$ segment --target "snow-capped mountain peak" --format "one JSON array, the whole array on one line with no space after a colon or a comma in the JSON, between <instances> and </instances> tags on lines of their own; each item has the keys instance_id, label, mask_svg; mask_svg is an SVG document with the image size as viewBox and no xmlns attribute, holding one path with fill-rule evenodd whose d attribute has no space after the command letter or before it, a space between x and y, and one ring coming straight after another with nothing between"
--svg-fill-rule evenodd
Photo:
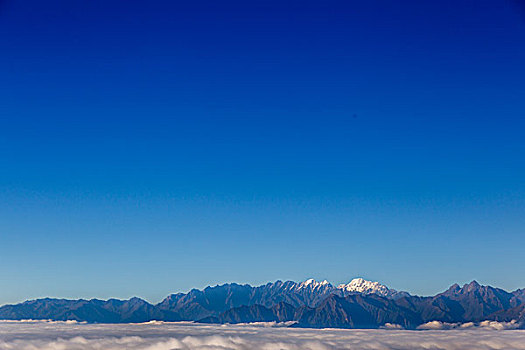
<instances>
[{"instance_id":1,"label":"snow-capped mountain peak","mask_svg":"<svg viewBox=\"0 0 525 350\"><path fill-rule=\"evenodd\" d=\"M376 294L380 296L387 297L395 297L400 293L383 285L378 282L373 281L369 281L362 278L355 278L347 284L341 284L336 288L341 290L346 293Z\"/></svg>"},{"instance_id":2,"label":"snow-capped mountain peak","mask_svg":"<svg viewBox=\"0 0 525 350\"><path fill-rule=\"evenodd\" d=\"M297 289L309 288L314 289L318 289L324 287L331 287L331 284L326 280L319 282L313 279L309 279L305 281L298 284Z\"/></svg>"},{"instance_id":3,"label":"snow-capped mountain peak","mask_svg":"<svg viewBox=\"0 0 525 350\"><path fill-rule=\"evenodd\" d=\"M303 282L297 283L294 282L290 285L289 290L293 290L301 293L314 293L320 295L335 294L344 297L353 294L362 294L366 295L371 294L375 294L383 297L395 299L410 295L405 292L399 292L393 289L391 289L377 282L366 280L362 278L355 278L347 284L341 284L336 287L326 280L320 281L310 278Z\"/></svg>"}]
</instances>

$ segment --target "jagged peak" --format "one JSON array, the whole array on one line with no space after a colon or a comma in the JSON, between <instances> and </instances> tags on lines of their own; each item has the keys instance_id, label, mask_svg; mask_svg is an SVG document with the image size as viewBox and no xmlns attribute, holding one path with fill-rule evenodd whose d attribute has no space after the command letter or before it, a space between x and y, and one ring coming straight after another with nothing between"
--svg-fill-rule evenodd
<instances>
[{"instance_id":1,"label":"jagged peak","mask_svg":"<svg viewBox=\"0 0 525 350\"><path fill-rule=\"evenodd\" d=\"M474 280L469 283L465 283L462 287L459 284L455 283L452 285L445 291L437 295L441 295L450 296L462 294L478 290L483 287L476 281Z\"/></svg>"},{"instance_id":2,"label":"jagged peak","mask_svg":"<svg viewBox=\"0 0 525 350\"><path fill-rule=\"evenodd\" d=\"M366 280L360 277L359 278L355 278L351 280L348 284L340 284L337 288L346 290L347 291L354 291L359 292L377 290L389 290L387 287L379 283L380 282Z\"/></svg>"},{"instance_id":3,"label":"jagged peak","mask_svg":"<svg viewBox=\"0 0 525 350\"><path fill-rule=\"evenodd\" d=\"M445 295L454 294L458 293L461 289L460 285L456 283L452 284L447 290L441 293L441 294Z\"/></svg>"},{"instance_id":4,"label":"jagged peak","mask_svg":"<svg viewBox=\"0 0 525 350\"><path fill-rule=\"evenodd\" d=\"M320 282L312 278L310 278L305 281L298 284L297 287L298 289L307 288L311 288L315 289L318 288L331 286L331 284L326 280L324 280Z\"/></svg>"},{"instance_id":5,"label":"jagged peak","mask_svg":"<svg viewBox=\"0 0 525 350\"><path fill-rule=\"evenodd\" d=\"M476 280L471 281L468 285L465 285L468 287L477 288L481 286Z\"/></svg>"},{"instance_id":6,"label":"jagged peak","mask_svg":"<svg viewBox=\"0 0 525 350\"><path fill-rule=\"evenodd\" d=\"M376 281L370 281L360 277L352 279L348 284L341 284L336 287L344 293L347 293L376 294L383 297L394 298L399 298L410 295L405 292L399 292L393 289L391 289L380 283Z\"/></svg>"},{"instance_id":7,"label":"jagged peak","mask_svg":"<svg viewBox=\"0 0 525 350\"><path fill-rule=\"evenodd\" d=\"M208 286L203 289L209 289L226 288L245 287L252 287L248 284L242 284L234 282L228 282L230 283L225 283L221 284L217 283L216 285L212 286Z\"/></svg>"}]
</instances>

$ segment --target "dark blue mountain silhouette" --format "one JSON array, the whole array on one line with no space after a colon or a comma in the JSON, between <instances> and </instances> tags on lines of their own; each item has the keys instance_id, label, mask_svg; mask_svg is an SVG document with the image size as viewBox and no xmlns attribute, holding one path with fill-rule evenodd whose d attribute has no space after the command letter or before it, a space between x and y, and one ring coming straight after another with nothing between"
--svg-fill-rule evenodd
<instances>
[{"instance_id":1,"label":"dark blue mountain silhouette","mask_svg":"<svg viewBox=\"0 0 525 350\"><path fill-rule=\"evenodd\" d=\"M490 286L483 286L474 281L461 287L457 283L444 292L430 297L413 296L403 292L391 292L382 285L381 293L375 291L357 292L334 287L326 282L321 283L310 280L302 283L279 281L256 287L232 283L183 293L172 294L155 306L139 298L124 300L111 299L107 300L71 300L46 298L0 307L0 319L18 320L30 319L71 320L102 323L136 323L154 320L171 321L194 321L208 323L222 323L279 322L294 321L297 326L308 327L376 328L388 323L397 324L410 329L430 321L455 322L478 322L486 320L507 321L515 320L525 327L525 288L510 293Z\"/></svg>"}]
</instances>

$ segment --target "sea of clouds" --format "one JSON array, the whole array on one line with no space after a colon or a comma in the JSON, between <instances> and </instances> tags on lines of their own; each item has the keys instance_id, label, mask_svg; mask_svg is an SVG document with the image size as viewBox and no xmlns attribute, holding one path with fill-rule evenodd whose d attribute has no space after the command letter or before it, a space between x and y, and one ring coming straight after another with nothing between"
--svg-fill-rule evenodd
<instances>
[{"instance_id":1,"label":"sea of clouds","mask_svg":"<svg viewBox=\"0 0 525 350\"><path fill-rule=\"evenodd\" d=\"M410 331L391 325L390 329L365 330L315 329L288 328L289 324L265 323L238 325L209 325L189 323L178 323L152 322L140 324L87 324L71 322L16 321L0 321L0 350L172 350L179 349L212 350L246 350L250 349L273 350L317 350L340 349L367 350L431 349L455 350L474 349L478 350L495 349L525 349L525 330L515 330L515 323L483 323L464 326L454 324L430 323L418 331Z\"/></svg>"}]
</instances>

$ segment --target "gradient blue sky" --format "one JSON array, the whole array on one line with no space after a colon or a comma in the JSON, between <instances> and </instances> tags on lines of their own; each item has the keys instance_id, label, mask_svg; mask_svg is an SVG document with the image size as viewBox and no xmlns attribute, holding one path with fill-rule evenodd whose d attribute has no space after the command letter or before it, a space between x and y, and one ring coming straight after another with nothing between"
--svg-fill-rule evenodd
<instances>
[{"instance_id":1,"label":"gradient blue sky","mask_svg":"<svg viewBox=\"0 0 525 350\"><path fill-rule=\"evenodd\" d=\"M472 279L511 290L525 285L525 7L518 1L228 1L2 0L0 8L0 304L44 296L98 298L141 296L154 303L170 293L230 281L259 284L280 279L302 280L312 277L338 283L360 276L415 293L431 294Z\"/></svg>"}]
</instances>

